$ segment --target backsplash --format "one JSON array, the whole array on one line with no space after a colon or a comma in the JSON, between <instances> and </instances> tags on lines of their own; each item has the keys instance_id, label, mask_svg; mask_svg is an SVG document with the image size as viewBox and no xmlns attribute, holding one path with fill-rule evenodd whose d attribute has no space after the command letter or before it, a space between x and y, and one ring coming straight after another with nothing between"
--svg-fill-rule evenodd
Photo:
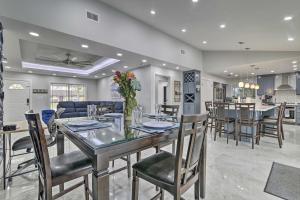
<instances>
[{"instance_id":1,"label":"backsplash","mask_svg":"<svg viewBox=\"0 0 300 200\"><path fill-rule=\"evenodd\" d=\"M274 102L275 102L276 99L276 103L284 102L291 103L300 103L300 95L296 95L296 91L275 91L275 94L273 98Z\"/></svg>"}]
</instances>

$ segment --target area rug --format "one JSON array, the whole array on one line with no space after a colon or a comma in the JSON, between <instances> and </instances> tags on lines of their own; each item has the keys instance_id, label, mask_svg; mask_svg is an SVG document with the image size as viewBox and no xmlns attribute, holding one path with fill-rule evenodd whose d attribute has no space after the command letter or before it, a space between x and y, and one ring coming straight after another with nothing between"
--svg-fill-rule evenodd
<instances>
[{"instance_id":1,"label":"area rug","mask_svg":"<svg viewBox=\"0 0 300 200\"><path fill-rule=\"evenodd\" d=\"M264 191L267 193L274 195L283 199L290 200L299 200L300 198L300 168L293 167L274 162L273 163L272 168L269 175Z\"/></svg>"}]
</instances>

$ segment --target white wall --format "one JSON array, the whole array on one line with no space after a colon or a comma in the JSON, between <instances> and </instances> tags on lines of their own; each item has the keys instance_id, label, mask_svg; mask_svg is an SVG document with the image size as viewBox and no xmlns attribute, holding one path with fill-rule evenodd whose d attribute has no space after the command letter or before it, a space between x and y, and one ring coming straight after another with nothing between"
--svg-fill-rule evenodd
<instances>
[{"instance_id":1,"label":"white wall","mask_svg":"<svg viewBox=\"0 0 300 200\"><path fill-rule=\"evenodd\" d=\"M1 16L21 21L79 37L125 50L142 55L187 67L202 70L202 55L201 51L148 25L121 12L97 0L38 0L0 0L0 10ZM100 14L100 19L99 24L85 19L86 11L87 10ZM183 55L179 53L182 48L186 53Z\"/></svg>"},{"instance_id":2,"label":"white wall","mask_svg":"<svg viewBox=\"0 0 300 200\"><path fill-rule=\"evenodd\" d=\"M137 102L143 106L146 112L155 112L155 75L161 75L170 77L170 92L171 96L169 98L169 104L178 104L182 105L182 101L182 98L180 103L174 103L174 80L182 81L182 72L174 70L152 66L148 66L146 67L139 68L132 70L135 74L138 80L141 82L142 90L141 92L137 92ZM101 78L97 83L98 91L98 100L112 100L111 95L111 91L112 77ZM181 105L181 111L182 107Z\"/></svg>"},{"instance_id":3,"label":"white wall","mask_svg":"<svg viewBox=\"0 0 300 200\"><path fill-rule=\"evenodd\" d=\"M213 82L218 82L223 84L227 84L231 85L231 81L230 79L226 79L222 78L212 75L202 72L201 75L201 111L204 112L205 112L205 101L212 101L213 99ZM230 92L229 90L228 92Z\"/></svg>"},{"instance_id":4,"label":"white wall","mask_svg":"<svg viewBox=\"0 0 300 200\"><path fill-rule=\"evenodd\" d=\"M35 111L39 111L43 109L51 107L50 106L50 94L51 96L50 85L52 83L63 83L82 84L86 85L87 89L87 100L98 100L97 97L97 81L95 80L84 79L74 78L63 77L49 76L33 74L18 73L12 72L5 72L4 75L4 79L11 80L25 80L30 82L31 84L31 89L48 89L48 94L32 94L32 90L31 93L31 108Z\"/></svg>"}]
</instances>

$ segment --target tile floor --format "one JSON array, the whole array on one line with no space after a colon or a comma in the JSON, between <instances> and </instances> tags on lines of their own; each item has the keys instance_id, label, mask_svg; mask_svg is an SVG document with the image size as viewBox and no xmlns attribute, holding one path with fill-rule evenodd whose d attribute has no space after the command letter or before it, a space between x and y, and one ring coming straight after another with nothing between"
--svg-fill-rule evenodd
<instances>
[{"instance_id":1,"label":"tile floor","mask_svg":"<svg viewBox=\"0 0 300 200\"><path fill-rule=\"evenodd\" d=\"M206 200L221 200L225 199L236 200L273 200L280 199L264 192L264 187L270 171L273 161L297 167L300 167L300 126L285 125L284 128L286 137L283 148L279 149L277 140L272 138L262 138L260 145L256 145L253 151L249 143L241 143L237 148L232 140L226 145L226 138L217 138L216 142L213 141L209 131L208 134L208 149L207 172L207 190ZM38 186L36 173L14 178L10 188L4 191L1 185L0 196L0 200L26 200L37 199L37 190ZM131 180L127 178L127 171L123 171L110 177L110 191L111 199L116 200L127 200L131 199ZM140 200L150 199L155 193L155 187L145 181L141 181L140 192ZM83 193L83 188L79 188L59 199L70 200L80 200L84 198ZM189 200L193 199L193 187L182 196ZM144 157L153 153L153 148L143 152ZM76 148L67 141L66 148L69 150ZM126 164L122 161L117 160L115 166L116 167ZM25 159L24 157L20 159L12 162L14 168L18 162ZM172 195L166 194L165 199L172 199ZM55 150L53 147L50 155L55 155ZM134 155L132 157L133 163L135 160Z\"/></svg>"}]
</instances>

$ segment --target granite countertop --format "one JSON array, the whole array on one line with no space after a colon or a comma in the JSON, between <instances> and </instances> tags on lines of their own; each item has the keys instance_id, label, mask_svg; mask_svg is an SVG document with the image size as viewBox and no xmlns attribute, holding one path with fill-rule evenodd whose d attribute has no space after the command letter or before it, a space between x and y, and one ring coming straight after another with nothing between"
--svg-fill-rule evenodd
<instances>
[{"instance_id":1,"label":"granite countertop","mask_svg":"<svg viewBox=\"0 0 300 200\"><path fill-rule=\"evenodd\" d=\"M257 112L264 112L274 109L278 107L278 105L264 105L256 104L255 109ZM229 109L230 107L230 111L231 110L235 109L235 106L234 105L230 105Z\"/></svg>"}]
</instances>

